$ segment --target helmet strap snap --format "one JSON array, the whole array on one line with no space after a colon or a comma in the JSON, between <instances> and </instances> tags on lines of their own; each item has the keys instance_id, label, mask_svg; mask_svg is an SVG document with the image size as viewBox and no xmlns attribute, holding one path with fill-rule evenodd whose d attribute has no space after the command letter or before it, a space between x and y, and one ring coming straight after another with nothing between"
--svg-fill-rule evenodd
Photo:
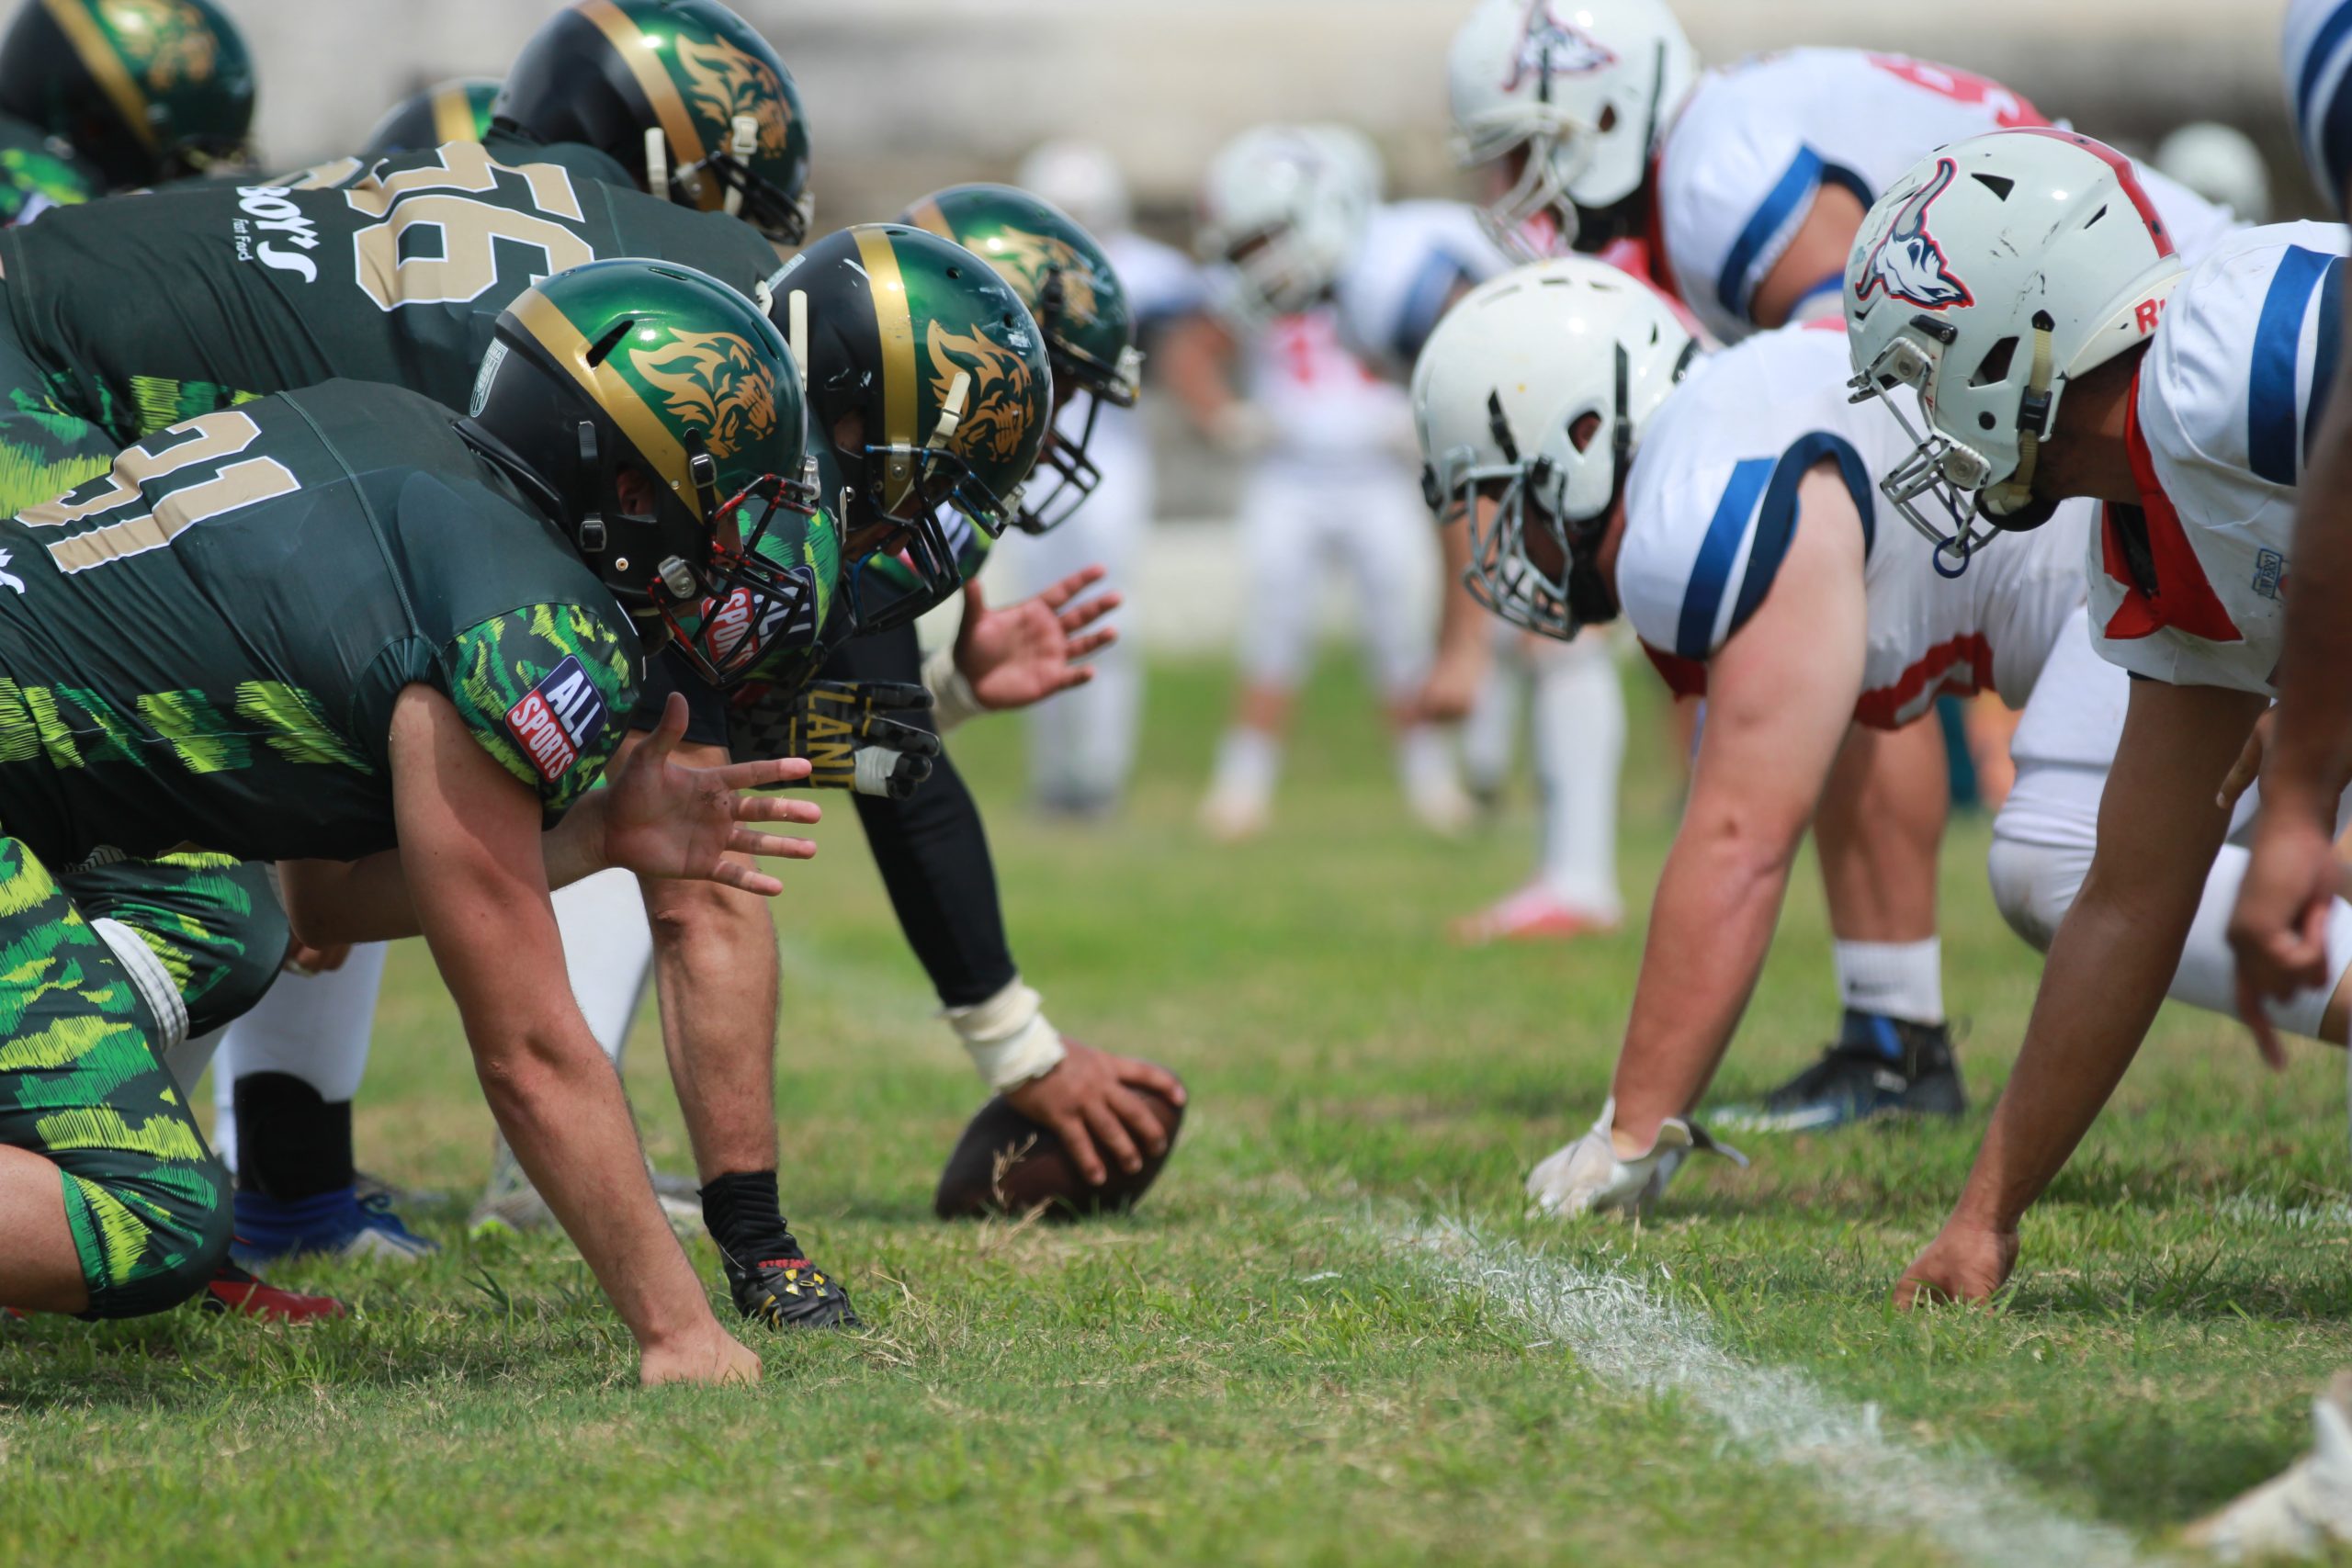
<instances>
[{"instance_id":1,"label":"helmet strap snap","mask_svg":"<svg viewBox=\"0 0 2352 1568\"><path fill-rule=\"evenodd\" d=\"M658 127L648 127L644 135L646 179L647 192L660 199L670 199L671 190L666 142L662 130Z\"/></svg>"}]
</instances>

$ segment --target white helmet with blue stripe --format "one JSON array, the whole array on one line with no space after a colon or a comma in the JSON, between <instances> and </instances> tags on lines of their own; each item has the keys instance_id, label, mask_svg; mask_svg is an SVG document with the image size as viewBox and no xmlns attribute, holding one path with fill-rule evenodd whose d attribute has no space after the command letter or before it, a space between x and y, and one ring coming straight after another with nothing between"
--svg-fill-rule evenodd
<instances>
[{"instance_id":1,"label":"white helmet with blue stripe","mask_svg":"<svg viewBox=\"0 0 2352 1568\"><path fill-rule=\"evenodd\" d=\"M1558 638L1572 638L1586 625L1615 618L1617 598L1599 571L1597 557L1644 428L1696 355L1696 344L1667 302L1645 284L1594 258L1558 258L1503 274L1466 296L1441 321L1414 367L1411 393L1429 503L1443 522L1461 514L1470 532L1471 562L1464 580L1475 598L1507 621Z\"/></svg>"},{"instance_id":2,"label":"white helmet with blue stripe","mask_svg":"<svg viewBox=\"0 0 2352 1568\"><path fill-rule=\"evenodd\" d=\"M1999 528L2037 525L2047 511L2033 506L2032 484L2040 445L2051 436L2067 383L2145 341L2184 271L2166 226L2129 158L2075 131L2029 128L1978 136L1930 153L1893 185L1865 216L1846 266L1844 299L1856 400L1881 398L1916 444L1911 457L1881 479L1881 491L1958 570ZM1897 394L1909 390L1924 428L1915 427Z\"/></svg>"}]
</instances>

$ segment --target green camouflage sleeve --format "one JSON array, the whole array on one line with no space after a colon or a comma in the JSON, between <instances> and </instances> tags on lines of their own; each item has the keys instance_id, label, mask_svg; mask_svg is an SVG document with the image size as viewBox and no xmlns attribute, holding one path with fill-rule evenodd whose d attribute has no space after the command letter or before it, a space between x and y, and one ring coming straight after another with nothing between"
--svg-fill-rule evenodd
<instances>
[{"instance_id":1,"label":"green camouflage sleeve","mask_svg":"<svg viewBox=\"0 0 2352 1568\"><path fill-rule=\"evenodd\" d=\"M624 735L640 682L639 646L632 632L605 615L579 606L542 604L496 616L458 634L447 651L450 697L477 739L505 770L537 793L550 826L598 781Z\"/></svg>"}]
</instances>

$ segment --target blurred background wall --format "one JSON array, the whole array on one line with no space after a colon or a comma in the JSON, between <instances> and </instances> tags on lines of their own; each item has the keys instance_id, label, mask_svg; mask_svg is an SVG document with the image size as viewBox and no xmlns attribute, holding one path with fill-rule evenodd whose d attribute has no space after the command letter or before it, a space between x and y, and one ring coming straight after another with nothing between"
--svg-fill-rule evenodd
<instances>
[{"instance_id":1,"label":"blurred background wall","mask_svg":"<svg viewBox=\"0 0 2352 1568\"><path fill-rule=\"evenodd\" d=\"M820 214L832 224L888 215L911 197L957 179L1001 176L1034 141L1081 129L1120 154L1156 227L1182 221L1197 169L1222 138L1260 119L1329 117L1357 123L1382 141L1398 194L1440 194L1453 188L1444 134L1443 48L1467 0L733 0L790 62L806 96L818 162ZM2277 72L2282 0L1968 0L1894 5L1883 0L1678 0L1676 8L1707 62L1809 41L1905 51L1991 74L2090 132L2146 142L2185 118L2226 118L2253 132L2273 154L2281 202L2291 209L2312 199L2288 143ZM497 73L554 0L226 0L250 31L259 57L263 136L271 159L288 164L355 146L384 105L413 87L453 74Z\"/></svg>"}]
</instances>

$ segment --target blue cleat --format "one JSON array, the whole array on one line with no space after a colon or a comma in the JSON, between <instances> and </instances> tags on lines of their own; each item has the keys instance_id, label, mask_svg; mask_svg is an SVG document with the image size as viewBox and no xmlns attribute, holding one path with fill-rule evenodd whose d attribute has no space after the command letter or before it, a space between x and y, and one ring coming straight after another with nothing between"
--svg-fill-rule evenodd
<instances>
[{"instance_id":1,"label":"blue cleat","mask_svg":"<svg viewBox=\"0 0 2352 1568\"><path fill-rule=\"evenodd\" d=\"M439 1250L437 1245L412 1233L380 1193L362 1199L355 1187L344 1187L303 1200L288 1201L241 1190L234 1194L234 1235L231 1256L247 1268L302 1254L323 1254L346 1258L420 1261Z\"/></svg>"},{"instance_id":2,"label":"blue cleat","mask_svg":"<svg viewBox=\"0 0 2352 1568\"><path fill-rule=\"evenodd\" d=\"M1710 1116L1714 1126L1755 1133L1826 1132L1884 1116L1957 1117L1966 1110L1966 1098L1947 1024L1923 1025L1875 1015L1849 1013L1840 1038L1814 1065L1754 1104L1724 1108Z\"/></svg>"}]
</instances>

